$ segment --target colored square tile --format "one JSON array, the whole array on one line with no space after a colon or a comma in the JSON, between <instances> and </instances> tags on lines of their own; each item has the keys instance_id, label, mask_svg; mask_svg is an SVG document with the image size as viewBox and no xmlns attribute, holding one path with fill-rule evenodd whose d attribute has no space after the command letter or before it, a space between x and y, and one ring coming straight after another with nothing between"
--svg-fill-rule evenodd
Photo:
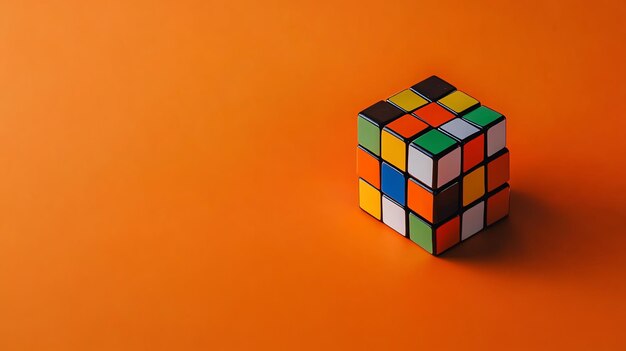
<instances>
[{"instance_id":1,"label":"colored square tile","mask_svg":"<svg viewBox=\"0 0 626 351\"><path fill-rule=\"evenodd\" d=\"M409 139L420 133L428 128L427 124L415 117L409 114L407 114L399 118L388 124L385 128L393 132L399 136L405 139Z\"/></svg>"},{"instance_id":2,"label":"colored square tile","mask_svg":"<svg viewBox=\"0 0 626 351\"><path fill-rule=\"evenodd\" d=\"M459 216L457 216L444 223L435 230L436 243L435 248L436 254L440 254L460 242L460 221Z\"/></svg>"},{"instance_id":3,"label":"colored square tile","mask_svg":"<svg viewBox=\"0 0 626 351\"><path fill-rule=\"evenodd\" d=\"M409 213L409 238L418 245L428 252L434 255L433 231L431 225L418 217L413 213Z\"/></svg>"},{"instance_id":4,"label":"colored square tile","mask_svg":"<svg viewBox=\"0 0 626 351\"><path fill-rule=\"evenodd\" d=\"M401 205L404 206L406 202L406 181L405 177L403 173L387 163L383 161L381 168L381 189L384 194L388 196Z\"/></svg>"},{"instance_id":5,"label":"colored square tile","mask_svg":"<svg viewBox=\"0 0 626 351\"><path fill-rule=\"evenodd\" d=\"M487 198L487 202L486 225L488 226L493 224L501 219L505 218L509 213L510 189L509 185L505 183L505 185L498 189L491 195Z\"/></svg>"},{"instance_id":6,"label":"colored square tile","mask_svg":"<svg viewBox=\"0 0 626 351\"><path fill-rule=\"evenodd\" d=\"M359 204L360 208L374 217L379 220L381 219L381 195L380 191L375 188L362 179L359 179Z\"/></svg>"},{"instance_id":7,"label":"colored square tile","mask_svg":"<svg viewBox=\"0 0 626 351\"><path fill-rule=\"evenodd\" d=\"M406 212L404 208L399 204L383 194L382 203L382 214L383 222L391 228L400 234L406 237Z\"/></svg>"},{"instance_id":8,"label":"colored square tile","mask_svg":"<svg viewBox=\"0 0 626 351\"><path fill-rule=\"evenodd\" d=\"M481 127L487 127L502 119L503 117L500 113L493 110L485 106L481 106L463 116L462 118L475 124Z\"/></svg>"},{"instance_id":9,"label":"colored square tile","mask_svg":"<svg viewBox=\"0 0 626 351\"><path fill-rule=\"evenodd\" d=\"M425 122L434 127L438 127L442 124L454 119L455 115L453 114L436 103L430 103L424 106L413 112L413 114Z\"/></svg>"},{"instance_id":10,"label":"colored square tile","mask_svg":"<svg viewBox=\"0 0 626 351\"><path fill-rule=\"evenodd\" d=\"M418 83L411 87L411 91L412 90L416 92L430 101L435 101L454 91L456 88L449 83L439 77L434 75Z\"/></svg>"},{"instance_id":11,"label":"colored square tile","mask_svg":"<svg viewBox=\"0 0 626 351\"><path fill-rule=\"evenodd\" d=\"M379 129L375 124L368 120L362 117L358 117L357 123L358 133L358 144L362 146L370 151L375 155L380 156L380 133Z\"/></svg>"},{"instance_id":12,"label":"colored square tile","mask_svg":"<svg viewBox=\"0 0 626 351\"><path fill-rule=\"evenodd\" d=\"M357 146L357 173L358 177L363 179L378 189L380 189L380 162L379 158L374 155L361 146Z\"/></svg>"},{"instance_id":13,"label":"colored square tile","mask_svg":"<svg viewBox=\"0 0 626 351\"><path fill-rule=\"evenodd\" d=\"M485 194L485 181L484 166L481 166L467 174L463 178L462 191L463 195L462 198L462 202L463 206L467 206L481 197Z\"/></svg>"},{"instance_id":14,"label":"colored square tile","mask_svg":"<svg viewBox=\"0 0 626 351\"><path fill-rule=\"evenodd\" d=\"M485 202L481 201L463 211L461 219L461 239L465 240L482 230L484 227L484 218Z\"/></svg>"},{"instance_id":15,"label":"colored square tile","mask_svg":"<svg viewBox=\"0 0 626 351\"><path fill-rule=\"evenodd\" d=\"M437 130L434 129L429 131L415 139L412 143L419 147L436 156L443 153L443 152L457 144L455 140Z\"/></svg>"},{"instance_id":16,"label":"colored square tile","mask_svg":"<svg viewBox=\"0 0 626 351\"><path fill-rule=\"evenodd\" d=\"M438 103L445 107L449 110L456 114L459 114L470 109L475 106L479 105L479 101L474 98L463 92L457 90L444 97L439 99Z\"/></svg>"},{"instance_id":17,"label":"colored square tile","mask_svg":"<svg viewBox=\"0 0 626 351\"><path fill-rule=\"evenodd\" d=\"M485 157L485 151L484 134L479 134L478 136L464 143L462 147L463 149L463 153L462 166L463 172L467 172L472 168L484 161Z\"/></svg>"},{"instance_id":18,"label":"colored square tile","mask_svg":"<svg viewBox=\"0 0 626 351\"><path fill-rule=\"evenodd\" d=\"M500 154L495 156L487 165L487 191L490 192L494 190L503 184L509 181L510 169L510 162L508 149L505 148Z\"/></svg>"},{"instance_id":19,"label":"colored square tile","mask_svg":"<svg viewBox=\"0 0 626 351\"><path fill-rule=\"evenodd\" d=\"M388 101L405 111L410 112L428 103L425 99L408 89L406 89L394 95L388 99Z\"/></svg>"},{"instance_id":20,"label":"colored square tile","mask_svg":"<svg viewBox=\"0 0 626 351\"><path fill-rule=\"evenodd\" d=\"M498 123L492 127L487 130L487 157L491 157L492 155L506 147L506 120L503 120Z\"/></svg>"},{"instance_id":21,"label":"colored square tile","mask_svg":"<svg viewBox=\"0 0 626 351\"><path fill-rule=\"evenodd\" d=\"M457 139L463 141L467 140L476 135L482 131L478 128L460 118L454 118L440 127L440 129L446 132Z\"/></svg>"}]
</instances>

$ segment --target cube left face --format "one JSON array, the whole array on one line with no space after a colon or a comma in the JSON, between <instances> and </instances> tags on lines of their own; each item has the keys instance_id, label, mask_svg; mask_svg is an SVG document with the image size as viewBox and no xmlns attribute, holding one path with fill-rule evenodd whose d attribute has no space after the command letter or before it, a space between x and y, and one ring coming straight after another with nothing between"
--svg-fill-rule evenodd
<instances>
[{"instance_id":1,"label":"cube left face","mask_svg":"<svg viewBox=\"0 0 626 351\"><path fill-rule=\"evenodd\" d=\"M380 138L381 129L387 124L405 114L405 112L391 104L384 101L380 101L375 104L360 112L357 119L358 143L376 156L380 156Z\"/></svg>"},{"instance_id":2,"label":"cube left face","mask_svg":"<svg viewBox=\"0 0 626 351\"><path fill-rule=\"evenodd\" d=\"M375 218L381 221L381 192L373 186L364 180L359 178L359 204L360 208Z\"/></svg>"}]
</instances>

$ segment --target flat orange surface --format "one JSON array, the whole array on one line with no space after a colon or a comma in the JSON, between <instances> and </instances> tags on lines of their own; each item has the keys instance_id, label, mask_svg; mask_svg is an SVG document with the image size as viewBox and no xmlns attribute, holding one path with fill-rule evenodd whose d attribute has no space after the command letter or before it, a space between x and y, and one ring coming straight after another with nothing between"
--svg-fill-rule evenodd
<instances>
[{"instance_id":1,"label":"flat orange surface","mask_svg":"<svg viewBox=\"0 0 626 351\"><path fill-rule=\"evenodd\" d=\"M389 3L366 1L207 1L5 1L0 4L0 350L346 350L625 349L626 185L625 149L626 5L624 1L513 2L481 1L400 1ZM360 110L432 74L439 75L506 116L511 157L511 218L437 259L359 210L355 171L356 115Z\"/></svg>"}]
</instances>

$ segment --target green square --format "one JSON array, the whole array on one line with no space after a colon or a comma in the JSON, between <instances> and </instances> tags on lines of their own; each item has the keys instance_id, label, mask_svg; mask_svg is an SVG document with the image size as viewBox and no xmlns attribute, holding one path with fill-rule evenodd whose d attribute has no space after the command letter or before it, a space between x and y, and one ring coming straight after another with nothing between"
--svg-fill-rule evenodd
<instances>
[{"instance_id":1,"label":"green square","mask_svg":"<svg viewBox=\"0 0 626 351\"><path fill-rule=\"evenodd\" d=\"M463 119L467 120L476 124L482 127L484 127L492 123L503 116L501 114L485 106L481 106L463 116Z\"/></svg>"},{"instance_id":2,"label":"green square","mask_svg":"<svg viewBox=\"0 0 626 351\"><path fill-rule=\"evenodd\" d=\"M433 255L433 231L431 227L426 223L419 218L413 213L409 213L409 234L411 240L424 249Z\"/></svg>"},{"instance_id":3,"label":"green square","mask_svg":"<svg viewBox=\"0 0 626 351\"><path fill-rule=\"evenodd\" d=\"M455 140L447 136L438 130L434 129L424 134L413 141L413 143L422 148L435 155L440 153L451 146L456 144Z\"/></svg>"},{"instance_id":4,"label":"green square","mask_svg":"<svg viewBox=\"0 0 626 351\"><path fill-rule=\"evenodd\" d=\"M358 143L376 155L380 157L380 129L374 124L364 118L359 116L358 119Z\"/></svg>"}]
</instances>

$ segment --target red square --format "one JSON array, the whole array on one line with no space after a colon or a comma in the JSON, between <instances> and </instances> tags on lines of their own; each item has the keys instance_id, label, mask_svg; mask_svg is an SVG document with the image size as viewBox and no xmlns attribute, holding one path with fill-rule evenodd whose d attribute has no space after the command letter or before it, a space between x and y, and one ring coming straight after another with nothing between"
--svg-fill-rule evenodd
<instances>
[{"instance_id":1,"label":"red square","mask_svg":"<svg viewBox=\"0 0 626 351\"><path fill-rule=\"evenodd\" d=\"M463 147L463 172L467 172L467 171L480 163L484 160L485 151L484 146L484 134L480 134L480 135L466 143Z\"/></svg>"},{"instance_id":2,"label":"red square","mask_svg":"<svg viewBox=\"0 0 626 351\"><path fill-rule=\"evenodd\" d=\"M413 112L416 116L427 123L433 127L438 127L443 124L449 121L456 116L436 103L430 103Z\"/></svg>"},{"instance_id":3,"label":"red square","mask_svg":"<svg viewBox=\"0 0 626 351\"><path fill-rule=\"evenodd\" d=\"M458 215L436 229L435 238L436 236L436 254L439 254L448 249L456 244L460 241L460 220Z\"/></svg>"},{"instance_id":4,"label":"red square","mask_svg":"<svg viewBox=\"0 0 626 351\"><path fill-rule=\"evenodd\" d=\"M510 186L506 186L501 190L487 199L487 203L486 224L490 225L507 216L509 212Z\"/></svg>"},{"instance_id":5,"label":"red square","mask_svg":"<svg viewBox=\"0 0 626 351\"><path fill-rule=\"evenodd\" d=\"M488 191L492 191L503 184L509 181L509 152L507 151L495 159L488 163L487 168L487 183Z\"/></svg>"}]
</instances>

